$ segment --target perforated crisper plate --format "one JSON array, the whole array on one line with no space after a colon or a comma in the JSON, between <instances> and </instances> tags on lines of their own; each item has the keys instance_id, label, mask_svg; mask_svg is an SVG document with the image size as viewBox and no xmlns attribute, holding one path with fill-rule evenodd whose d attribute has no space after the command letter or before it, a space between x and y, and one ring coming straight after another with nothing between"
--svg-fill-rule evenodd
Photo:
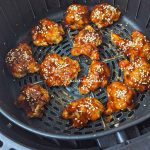
<instances>
[{"instance_id":1,"label":"perforated crisper plate","mask_svg":"<svg viewBox=\"0 0 150 150\"><path fill-rule=\"evenodd\" d=\"M22 115L28 124L35 129L39 129L43 131L67 134L77 134L82 135L92 133L96 133L97 131L101 131L106 130L110 128L116 127L120 124L130 119L134 118L137 111L140 111L140 106L146 106L147 101L146 97L148 92L141 94L137 93L135 100L135 110L126 110L117 112L113 114L113 118L110 122L105 124L103 117L94 122L89 122L85 128L79 129L75 129L69 128L69 121L63 120L60 116L63 109L68 103L81 97L92 96L94 95L97 98L106 106L107 99L106 88L99 88L92 93L88 95L81 95L78 91L77 86L78 88L78 83L73 82L67 87L48 87L42 80L38 74L32 74L34 75L29 75L17 81L19 88L28 83L38 83L48 90L51 97L50 103L46 105L45 108L43 117L40 119L28 119L22 111ZM126 38L130 38L130 34L133 27L123 21L126 19L123 17L119 22L105 29L101 30L103 37L103 42L99 48L100 56L101 61L103 61L107 63L111 70L111 76L109 82L116 81L123 81L123 74L119 68L118 69L118 64L119 60L123 58L123 56L112 43L110 40L110 31L112 30L117 33L121 34L121 36ZM85 56L73 57L70 52L72 46L73 38L79 31L70 31L70 29L66 29L66 34L64 37L62 42L58 45L51 46L47 47L37 47L33 45L32 41L29 42L33 50L33 55L37 62L41 63L47 53L56 53L62 56L64 55L68 56L73 59L75 59L79 61L81 67L81 71L78 76L78 79L87 73L90 62L91 63L89 58Z\"/></svg>"}]
</instances>

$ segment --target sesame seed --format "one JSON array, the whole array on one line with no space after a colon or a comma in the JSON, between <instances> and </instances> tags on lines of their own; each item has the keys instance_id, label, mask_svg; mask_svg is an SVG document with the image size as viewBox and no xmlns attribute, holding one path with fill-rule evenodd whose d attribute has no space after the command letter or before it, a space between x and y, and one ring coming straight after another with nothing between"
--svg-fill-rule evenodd
<instances>
[{"instance_id":1,"label":"sesame seed","mask_svg":"<svg viewBox=\"0 0 150 150\"><path fill-rule=\"evenodd\" d=\"M116 93L116 97L119 98L125 97L127 93L127 90L117 90Z\"/></svg>"},{"instance_id":2,"label":"sesame seed","mask_svg":"<svg viewBox=\"0 0 150 150\"><path fill-rule=\"evenodd\" d=\"M77 11L78 10L78 6L76 5L71 5L69 8L72 10Z\"/></svg>"}]
</instances>

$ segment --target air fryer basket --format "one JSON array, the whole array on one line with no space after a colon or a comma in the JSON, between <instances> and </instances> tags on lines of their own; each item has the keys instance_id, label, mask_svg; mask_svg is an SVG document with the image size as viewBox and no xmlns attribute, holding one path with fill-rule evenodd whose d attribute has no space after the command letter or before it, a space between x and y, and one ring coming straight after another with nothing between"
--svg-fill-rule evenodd
<instances>
[{"instance_id":1,"label":"air fryer basket","mask_svg":"<svg viewBox=\"0 0 150 150\"><path fill-rule=\"evenodd\" d=\"M69 128L68 121L61 119L60 115L64 107L67 104L72 101L83 96L79 94L77 89L78 83L73 83L67 87L47 87L38 74L32 74L20 79L14 79L7 70L4 61L6 53L20 41L27 41L32 48L35 59L36 59L40 64L46 54L50 52L60 54L61 56L66 55L79 61L82 70L79 74L78 79L87 72L90 61L87 57L83 56L77 57L73 57L70 53L70 48L72 47L73 37L79 31L71 31L66 28L66 34L62 42L58 45L46 47L37 47L33 45L31 38L31 28L40 18L47 17L60 23L63 17L66 7L72 3L80 3L92 6L99 3L106 2L112 5L119 7L122 12L122 17L118 22L106 28L101 30L103 37L103 43L99 48L101 57L101 61L105 61L111 69L111 75L110 82L115 81L123 81L123 74L118 67L118 61L124 58L122 54L118 52L116 47L110 42L110 31L113 30L126 38L130 38L131 31L136 30L140 30L150 39L150 0L75 0L20 0L6 0L4 1L0 1L0 48L1 52L0 57L0 68L1 72L0 77L0 112L12 121L25 129L40 135L62 139L78 139L93 138L115 132L140 122L150 117L150 105L149 90L141 94L139 92L135 97L135 110L126 110L115 113L112 120L108 123L104 123L104 119L102 117L95 122L89 122L87 126L81 129L73 129ZM15 99L18 94L21 87L28 83L38 83L48 90L51 96L51 99L48 105L46 105L43 118L39 119L28 119L23 112L15 107L14 104ZM86 96L94 96L100 100L105 106L107 101L107 97L105 88L100 88Z\"/></svg>"}]
</instances>

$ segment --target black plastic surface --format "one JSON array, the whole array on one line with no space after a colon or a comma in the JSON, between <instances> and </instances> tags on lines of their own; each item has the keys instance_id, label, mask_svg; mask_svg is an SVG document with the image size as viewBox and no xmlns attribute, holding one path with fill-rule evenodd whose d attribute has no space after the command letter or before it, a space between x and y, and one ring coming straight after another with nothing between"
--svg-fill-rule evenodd
<instances>
[{"instance_id":1,"label":"black plastic surface","mask_svg":"<svg viewBox=\"0 0 150 150\"><path fill-rule=\"evenodd\" d=\"M117 144L117 140L113 134L111 135L104 136L99 138L100 148L98 144L97 146L96 140L92 139L90 140L86 140L74 141L76 140L68 141L51 139L42 137L43 136L38 136L26 131L12 123L7 119L1 115L0 116L1 120L0 125L0 149L5 150L13 149L18 150L27 150L31 149L46 150L50 150L48 149L55 150L74 150L72 149L81 150L92 150L107 149L116 150L116 149L120 150L122 148L135 149L142 150L150 147L150 143L148 142L149 138L150 126L150 120L147 120L136 126L129 128L128 127L125 131L127 135L128 139L125 143L121 144Z\"/></svg>"},{"instance_id":2,"label":"black plastic surface","mask_svg":"<svg viewBox=\"0 0 150 150\"><path fill-rule=\"evenodd\" d=\"M30 31L32 26L41 18L46 16L53 20L60 22L63 17L65 9L72 1L62 0L50 1L52 0L39 0L35 4L35 0L21 0L23 1L15 0L7 0L3 2L0 1L0 20L3 24L0 24L0 45L1 49L0 62L0 68L3 72L0 75L0 112L1 112L15 123L24 128L38 134L51 137L67 139L95 138L96 136L100 136L111 133L142 121L150 116L150 111L149 90L142 94L139 94L135 97L136 109L131 111L127 110L115 113L110 123L105 124L102 118L93 123L89 123L84 129L69 129L68 122L63 120L59 117L61 112L66 104L82 96L77 92L77 84L73 83L67 87L54 87L50 88L45 85L39 75L35 74L26 76L20 80L16 79L14 80L7 70L4 63L4 58L7 52L19 42L23 40L28 42L32 46L35 59L40 63L46 54L46 53L53 52L62 55L66 55L79 61L82 70L78 78L87 72L88 66L90 64L90 60L86 56L76 57L72 57L70 53L70 49L72 45L73 37L78 31L73 32L66 28L66 34L62 42L58 45L50 47L36 47L32 44ZM103 43L99 48L101 56L101 60L106 62L111 69L111 75L110 82L118 80L122 81L122 73L118 67L117 63L122 58L122 54L118 54L116 47L114 47L110 40L110 30L114 30L119 33L124 37L130 38L129 35L133 30L140 30L149 38L150 29L149 18L149 11L150 1L142 0L136 1L138 0L106 0L101 2L107 2L120 8L123 13L120 21L105 29L101 30L103 34ZM52 98L49 104L45 108L44 118L40 119L27 119L23 112L15 107L14 104L15 99L19 92L21 86L28 83L39 83L44 87L48 89ZM95 97L101 100L105 104L107 100L105 89L100 88L93 93ZM83 3L89 5L93 5L100 2L99 1L80 1L76 0L75 2ZM146 9L148 13L143 13Z\"/></svg>"}]
</instances>

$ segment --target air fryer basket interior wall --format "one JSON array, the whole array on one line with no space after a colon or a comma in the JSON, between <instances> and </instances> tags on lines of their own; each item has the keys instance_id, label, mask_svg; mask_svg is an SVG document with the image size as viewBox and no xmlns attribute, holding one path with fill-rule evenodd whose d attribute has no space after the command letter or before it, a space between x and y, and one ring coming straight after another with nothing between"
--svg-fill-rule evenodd
<instances>
[{"instance_id":1,"label":"air fryer basket interior wall","mask_svg":"<svg viewBox=\"0 0 150 150\"><path fill-rule=\"evenodd\" d=\"M103 43L100 47L101 53L101 60L105 60L112 70L110 81L122 80L122 73L118 68L117 62L122 58L111 59L110 61L106 58L113 58L117 55L116 51L109 38L109 31L113 29L124 37L128 37L132 30L140 30L150 39L150 0L76 0L0 0L0 52L1 50L0 59L0 68L1 72L0 77L0 112L12 121L27 130L44 136L65 139L78 139L93 138L111 133L122 129L144 120L150 116L150 107L149 90L142 94L137 94L135 101L136 106L134 110L131 111L127 110L121 112L115 113L110 123L105 124L102 118L93 123L89 123L84 129L68 129L68 122L63 120L59 117L64 106L72 100L79 98L80 96L76 89L78 85L74 84L66 88L64 87L57 87L49 88L41 81L40 76L36 74L27 76L20 80L12 78L5 65L4 60L6 53L20 41L27 41L32 46L35 59L40 63L47 52L54 52L62 55L66 55L73 58L78 59L83 70L79 75L80 78L87 70L88 66L87 63L87 57L82 56L78 58L72 57L69 51L72 45L72 40L77 31L71 31L66 28L66 34L61 44L50 47L36 47L32 44L30 32L33 25L40 19L44 17L47 17L55 21L60 22L64 15L66 7L72 3L80 3L92 6L99 3L106 2L112 5L117 6L122 10L122 17L120 21L109 27L102 30L103 36L104 36ZM25 84L39 82L43 87L47 88L52 96L50 103L46 106L44 115L42 119L27 119L23 112L15 107L14 104L15 99L19 92L20 87ZM101 88L92 93L105 104L107 100L105 89Z\"/></svg>"}]
</instances>

